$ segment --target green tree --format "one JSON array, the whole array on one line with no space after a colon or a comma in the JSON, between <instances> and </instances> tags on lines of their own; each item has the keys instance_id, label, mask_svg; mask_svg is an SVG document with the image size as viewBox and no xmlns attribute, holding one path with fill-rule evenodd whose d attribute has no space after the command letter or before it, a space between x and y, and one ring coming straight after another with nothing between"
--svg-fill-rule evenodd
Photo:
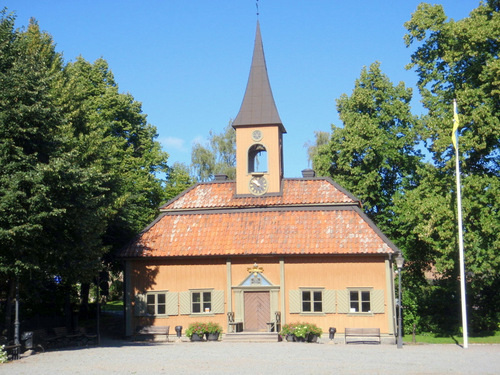
<instances>
[{"instance_id":1,"label":"green tree","mask_svg":"<svg viewBox=\"0 0 500 375\"><path fill-rule=\"evenodd\" d=\"M410 111L411 89L406 87L402 82L395 86L390 81L388 77L381 72L379 63L374 63L368 68L363 68L359 79L357 79L351 97L344 94L337 101L337 108L343 127L332 126L331 140L325 145L317 147L313 160L313 167L318 175L331 177L362 200L364 209L375 222L390 235L392 229L391 222L393 218L393 198L396 192L408 186L414 185L418 179L416 171L421 159L420 153L416 147L418 140L416 129L417 119Z\"/></svg>"},{"instance_id":2,"label":"green tree","mask_svg":"<svg viewBox=\"0 0 500 375\"><path fill-rule=\"evenodd\" d=\"M312 163L314 157L317 153L319 147L328 144L330 140L330 133L325 131L315 131L314 133L315 137L314 144L309 141L305 143L304 147L307 147L308 161L308 163Z\"/></svg>"},{"instance_id":3,"label":"green tree","mask_svg":"<svg viewBox=\"0 0 500 375\"><path fill-rule=\"evenodd\" d=\"M226 174L229 179L235 179L236 169L236 136L230 122L221 134L216 134L210 130L208 142L205 146L197 142L193 147L191 156L192 166L196 179L201 182L213 179L215 174Z\"/></svg>"},{"instance_id":4,"label":"green tree","mask_svg":"<svg viewBox=\"0 0 500 375\"><path fill-rule=\"evenodd\" d=\"M499 188L500 138L500 68L498 54L500 43L500 2L492 0L480 4L468 17L458 21L448 20L441 5L421 4L405 26L408 31L405 40L408 47L418 42L408 69L415 68L419 78L418 86L428 112L423 121L422 135L433 158L436 170L427 172L419 187L404 197L409 206L401 214L400 220L413 229L413 235L431 254L427 260L428 266L437 269L435 286L447 301L455 301L454 321L459 311L456 297L458 289L458 256L456 198L454 168L455 161L451 140L452 116L452 99L456 98L459 104L460 120L461 124L459 142L461 157L463 218L468 294L472 327L475 331L496 329L500 320L498 309L500 299L494 291L500 284L500 256L496 250L500 247L500 192ZM423 263L424 256L418 252L410 255L412 261Z\"/></svg>"},{"instance_id":5,"label":"green tree","mask_svg":"<svg viewBox=\"0 0 500 375\"><path fill-rule=\"evenodd\" d=\"M24 280L28 276L36 277L38 273L53 271L49 259L54 259L55 253L52 246L44 246L48 243L56 244L46 233L47 225L66 212L53 199L51 180L53 175L59 173L61 163L57 155L62 143L58 130L64 120L54 105L51 90L52 84L58 77L62 64L61 56L55 50L50 35L40 32L37 24L32 19L26 31L14 30L15 17L3 10L0 19L0 100L0 213L0 272L3 280L9 280L5 312L6 327L10 328L11 311L15 279Z\"/></svg>"},{"instance_id":6,"label":"green tree","mask_svg":"<svg viewBox=\"0 0 500 375\"><path fill-rule=\"evenodd\" d=\"M80 57L73 63L68 64L64 69L65 79L61 90L60 105L66 116L70 132L76 140L75 148L80 156L80 162L82 166L100 171L107 178L102 186L107 192L108 201L105 214L108 220L103 240L105 245L115 250L121 247L133 235L142 229L157 213L157 207L165 198L162 182L156 175L167 170L167 154L161 151L161 145L154 139L157 137L156 128L148 123L139 103L129 94L121 94L106 61L99 58L93 65Z\"/></svg>"},{"instance_id":7,"label":"green tree","mask_svg":"<svg viewBox=\"0 0 500 375\"><path fill-rule=\"evenodd\" d=\"M166 199L163 183L157 176L157 172L165 172L167 157L156 140L156 129L148 123L139 103L129 94L121 94L105 60L99 59L93 65L81 58L65 66L49 34L41 31L36 21L32 20L26 30L14 30L15 17L3 10L0 21L0 190L0 273L11 279L16 275L29 276L34 295L48 282L53 283L54 274L61 277L67 308L76 283L89 283L102 266L103 256L106 263L112 260L112 254L157 215L158 205ZM5 316L10 316L8 307Z\"/></svg>"},{"instance_id":8,"label":"green tree","mask_svg":"<svg viewBox=\"0 0 500 375\"><path fill-rule=\"evenodd\" d=\"M190 174L189 167L182 163L174 163L173 166L168 168L166 181L165 192L165 196L166 200L172 199L194 184L196 182Z\"/></svg>"},{"instance_id":9,"label":"green tree","mask_svg":"<svg viewBox=\"0 0 500 375\"><path fill-rule=\"evenodd\" d=\"M6 14L5 10L1 12L0 28L0 110L0 212L0 272L10 275L18 274L24 270L33 270L38 268L44 254L40 247L41 240L45 223L61 213L51 200L47 180L57 167L57 162L53 156L60 143L56 130L62 120L52 101L50 93L51 83L61 65L61 57L54 51L51 39L48 35L39 33L37 23L31 22L26 33L14 30L14 16Z\"/></svg>"}]
</instances>

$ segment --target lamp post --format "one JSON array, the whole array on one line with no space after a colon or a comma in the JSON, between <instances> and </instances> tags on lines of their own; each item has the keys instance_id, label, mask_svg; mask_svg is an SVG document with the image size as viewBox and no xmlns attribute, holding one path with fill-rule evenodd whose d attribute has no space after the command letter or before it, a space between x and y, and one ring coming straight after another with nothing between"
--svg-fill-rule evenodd
<instances>
[{"instance_id":1,"label":"lamp post","mask_svg":"<svg viewBox=\"0 0 500 375\"><path fill-rule=\"evenodd\" d=\"M401 278L401 273L404 263L404 258L400 252L395 259L398 271L399 278L398 291L399 296L398 305L399 310L398 319L398 335L397 346L399 350L403 347L402 334L402 301Z\"/></svg>"}]
</instances>

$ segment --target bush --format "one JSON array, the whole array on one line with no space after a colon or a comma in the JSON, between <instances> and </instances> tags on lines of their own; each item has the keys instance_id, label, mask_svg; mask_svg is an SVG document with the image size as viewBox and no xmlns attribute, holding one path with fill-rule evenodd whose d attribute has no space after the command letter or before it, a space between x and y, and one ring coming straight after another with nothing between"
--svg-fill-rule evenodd
<instances>
[{"instance_id":1,"label":"bush","mask_svg":"<svg viewBox=\"0 0 500 375\"><path fill-rule=\"evenodd\" d=\"M206 332L209 333L222 333L222 327L217 323L212 322L208 322L206 325Z\"/></svg>"},{"instance_id":2,"label":"bush","mask_svg":"<svg viewBox=\"0 0 500 375\"><path fill-rule=\"evenodd\" d=\"M5 347L3 344L0 348L0 363L4 363L7 362L8 358L7 353L4 349Z\"/></svg>"},{"instance_id":3,"label":"bush","mask_svg":"<svg viewBox=\"0 0 500 375\"><path fill-rule=\"evenodd\" d=\"M303 323L297 322L295 323L291 323L283 325L279 335L283 336L290 335L294 335L300 338L307 338L309 334L321 336L323 332L321 328L311 323Z\"/></svg>"}]
</instances>

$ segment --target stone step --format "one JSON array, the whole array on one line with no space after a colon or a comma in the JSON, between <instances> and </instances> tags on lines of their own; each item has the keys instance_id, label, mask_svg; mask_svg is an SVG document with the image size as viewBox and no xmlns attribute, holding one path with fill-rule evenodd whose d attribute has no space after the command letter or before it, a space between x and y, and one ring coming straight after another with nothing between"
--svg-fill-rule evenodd
<instances>
[{"instance_id":1,"label":"stone step","mask_svg":"<svg viewBox=\"0 0 500 375\"><path fill-rule=\"evenodd\" d=\"M240 332L236 333L227 333L223 336L222 340L228 342L228 341L233 342L278 342L278 333L272 332Z\"/></svg>"}]
</instances>

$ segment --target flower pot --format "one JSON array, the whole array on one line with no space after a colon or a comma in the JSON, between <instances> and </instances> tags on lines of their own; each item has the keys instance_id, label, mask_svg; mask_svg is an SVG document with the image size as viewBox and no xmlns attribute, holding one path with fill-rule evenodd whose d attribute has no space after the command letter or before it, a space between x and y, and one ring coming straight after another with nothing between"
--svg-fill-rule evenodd
<instances>
[{"instance_id":1,"label":"flower pot","mask_svg":"<svg viewBox=\"0 0 500 375\"><path fill-rule=\"evenodd\" d=\"M294 335L290 334L287 334L286 337L285 336L287 342L293 342L294 340Z\"/></svg>"},{"instance_id":2,"label":"flower pot","mask_svg":"<svg viewBox=\"0 0 500 375\"><path fill-rule=\"evenodd\" d=\"M316 343L318 340L318 335L314 334L309 334L307 338L307 342Z\"/></svg>"},{"instance_id":3,"label":"flower pot","mask_svg":"<svg viewBox=\"0 0 500 375\"><path fill-rule=\"evenodd\" d=\"M207 333L207 340L210 341L218 341L220 333L218 332L214 332L216 333Z\"/></svg>"},{"instance_id":4,"label":"flower pot","mask_svg":"<svg viewBox=\"0 0 500 375\"><path fill-rule=\"evenodd\" d=\"M197 334L193 334L190 339L192 341L203 341L203 336L201 336Z\"/></svg>"},{"instance_id":5,"label":"flower pot","mask_svg":"<svg viewBox=\"0 0 500 375\"><path fill-rule=\"evenodd\" d=\"M299 337L295 336L295 341L298 342L307 342L306 338L304 337Z\"/></svg>"}]
</instances>

